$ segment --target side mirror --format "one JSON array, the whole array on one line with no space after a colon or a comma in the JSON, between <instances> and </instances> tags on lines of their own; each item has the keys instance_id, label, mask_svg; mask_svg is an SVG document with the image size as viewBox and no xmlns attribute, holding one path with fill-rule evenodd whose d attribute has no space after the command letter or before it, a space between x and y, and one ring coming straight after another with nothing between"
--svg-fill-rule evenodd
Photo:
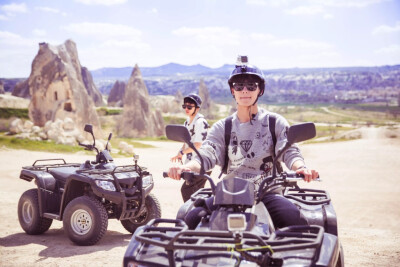
<instances>
[{"instance_id":1,"label":"side mirror","mask_svg":"<svg viewBox=\"0 0 400 267\"><path fill-rule=\"evenodd\" d=\"M90 124L86 124L84 128L84 131L89 133L93 134L93 126Z\"/></svg>"},{"instance_id":2,"label":"side mirror","mask_svg":"<svg viewBox=\"0 0 400 267\"><path fill-rule=\"evenodd\" d=\"M307 123L303 123L294 125L289 128L287 135L288 142L291 144L311 139L315 137L316 135L316 129L314 123L309 122Z\"/></svg>"},{"instance_id":3,"label":"side mirror","mask_svg":"<svg viewBox=\"0 0 400 267\"><path fill-rule=\"evenodd\" d=\"M191 138L189 132L185 126L181 125L167 125L166 128L166 134L168 139L176 141L183 142L189 144L191 140Z\"/></svg>"}]
</instances>

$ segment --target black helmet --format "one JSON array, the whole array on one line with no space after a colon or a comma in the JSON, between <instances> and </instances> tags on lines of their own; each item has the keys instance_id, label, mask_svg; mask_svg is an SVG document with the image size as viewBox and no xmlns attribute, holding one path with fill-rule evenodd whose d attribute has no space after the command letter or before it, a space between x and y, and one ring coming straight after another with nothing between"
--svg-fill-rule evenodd
<instances>
[{"instance_id":1,"label":"black helmet","mask_svg":"<svg viewBox=\"0 0 400 267\"><path fill-rule=\"evenodd\" d=\"M190 99L191 100L195 103L196 107L200 107L202 103L202 100L200 96L196 94L192 93L194 94L190 94L184 97L184 102L185 102Z\"/></svg>"},{"instance_id":2,"label":"black helmet","mask_svg":"<svg viewBox=\"0 0 400 267\"><path fill-rule=\"evenodd\" d=\"M259 81L259 84L260 92L259 96L262 96L264 92L265 86L265 78L263 73L260 69L255 66L251 65L248 64L248 60L247 56L238 56L237 62L236 63L235 68L230 75L229 80L228 78L228 83L231 89L233 86L234 79L241 75L252 76L256 77Z\"/></svg>"}]
</instances>

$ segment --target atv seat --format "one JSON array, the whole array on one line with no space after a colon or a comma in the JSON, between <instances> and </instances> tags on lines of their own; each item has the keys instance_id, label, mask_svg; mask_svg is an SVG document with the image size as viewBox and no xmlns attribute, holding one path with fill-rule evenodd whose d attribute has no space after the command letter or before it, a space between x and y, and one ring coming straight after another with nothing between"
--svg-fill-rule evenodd
<instances>
[{"instance_id":1,"label":"atv seat","mask_svg":"<svg viewBox=\"0 0 400 267\"><path fill-rule=\"evenodd\" d=\"M57 168L53 168L49 169L49 173L52 174L57 181L60 182L60 187L64 187L65 184L69 176L76 173L76 170L79 168L73 167L59 167Z\"/></svg>"}]
</instances>

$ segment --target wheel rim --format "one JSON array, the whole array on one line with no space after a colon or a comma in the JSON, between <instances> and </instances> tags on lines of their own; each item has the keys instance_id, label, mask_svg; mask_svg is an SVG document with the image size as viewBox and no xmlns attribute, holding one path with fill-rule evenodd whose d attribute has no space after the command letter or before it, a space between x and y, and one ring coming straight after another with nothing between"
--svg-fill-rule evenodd
<instances>
[{"instance_id":1,"label":"wheel rim","mask_svg":"<svg viewBox=\"0 0 400 267\"><path fill-rule=\"evenodd\" d=\"M71 217L71 227L74 232L79 235L83 235L87 234L90 230L92 226L92 218L89 213L86 210L80 209L74 212Z\"/></svg>"},{"instance_id":2,"label":"wheel rim","mask_svg":"<svg viewBox=\"0 0 400 267\"><path fill-rule=\"evenodd\" d=\"M31 203L29 202L24 202L22 209L22 216L23 220L26 224L30 224L32 222L33 214L33 207Z\"/></svg>"}]
</instances>

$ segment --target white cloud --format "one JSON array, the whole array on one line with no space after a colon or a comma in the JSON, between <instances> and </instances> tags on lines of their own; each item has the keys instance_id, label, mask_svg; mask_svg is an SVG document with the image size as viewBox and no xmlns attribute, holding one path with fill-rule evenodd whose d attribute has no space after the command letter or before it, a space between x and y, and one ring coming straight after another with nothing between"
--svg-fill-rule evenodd
<instances>
[{"instance_id":1,"label":"white cloud","mask_svg":"<svg viewBox=\"0 0 400 267\"><path fill-rule=\"evenodd\" d=\"M28 9L25 3L18 4L14 3L10 4L1 6L1 10L2 10L9 16L13 16L17 13L27 13L28 11Z\"/></svg>"},{"instance_id":2,"label":"white cloud","mask_svg":"<svg viewBox=\"0 0 400 267\"><path fill-rule=\"evenodd\" d=\"M149 10L149 13L156 14L158 14L158 9L156 8L151 8L153 9Z\"/></svg>"},{"instance_id":3,"label":"white cloud","mask_svg":"<svg viewBox=\"0 0 400 267\"><path fill-rule=\"evenodd\" d=\"M374 52L378 54L390 54L397 55L397 58L400 58L400 45L394 44L375 50Z\"/></svg>"},{"instance_id":4,"label":"white cloud","mask_svg":"<svg viewBox=\"0 0 400 267\"><path fill-rule=\"evenodd\" d=\"M21 35L16 34L6 31L0 31L0 45L6 44L4 45L21 46L28 46L29 44L28 40L27 39L20 36Z\"/></svg>"},{"instance_id":5,"label":"white cloud","mask_svg":"<svg viewBox=\"0 0 400 267\"><path fill-rule=\"evenodd\" d=\"M377 4L384 2L391 1L389 0L305 0L301 2L301 6L315 6L315 5L331 7L347 8L351 8L353 7L358 8L362 8L370 5ZM296 0L246 0L246 4L251 5L261 6L284 7L286 8L289 7L297 6L300 1Z\"/></svg>"},{"instance_id":6,"label":"white cloud","mask_svg":"<svg viewBox=\"0 0 400 267\"><path fill-rule=\"evenodd\" d=\"M28 8L26 7L25 3L18 4L12 3L12 4L0 6L0 9L5 12L8 17L11 17L16 15L16 13L26 13L28 12ZM1 20L7 20L7 18L6 17L2 15L3 19Z\"/></svg>"},{"instance_id":7,"label":"white cloud","mask_svg":"<svg viewBox=\"0 0 400 267\"><path fill-rule=\"evenodd\" d=\"M329 19L333 19L335 17L331 14L327 13L322 17L327 20Z\"/></svg>"},{"instance_id":8,"label":"white cloud","mask_svg":"<svg viewBox=\"0 0 400 267\"><path fill-rule=\"evenodd\" d=\"M373 35L382 34L391 33L400 32L400 21L397 21L395 26L392 27L387 25L382 25L374 28L372 32Z\"/></svg>"},{"instance_id":9,"label":"white cloud","mask_svg":"<svg viewBox=\"0 0 400 267\"><path fill-rule=\"evenodd\" d=\"M190 42L205 44L210 44L218 46L228 45L232 46L240 44L240 34L236 31L230 29L226 27L214 27L194 28L182 27L172 32L172 33L177 36L185 37L194 39Z\"/></svg>"},{"instance_id":10,"label":"white cloud","mask_svg":"<svg viewBox=\"0 0 400 267\"><path fill-rule=\"evenodd\" d=\"M41 29L34 29L32 32L35 36L40 37L46 36L47 34L45 30Z\"/></svg>"},{"instance_id":11,"label":"white cloud","mask_svg":"<svg viewBox=\"0 0 400 267\"><path fill-rule=\"evenodd\" d=\"M49 7L35 7L36 10L39 10L44 12L55 13L55 14L60 13L60 10L58 9L53 8Z\"/></svg>"},{"instance_id":12,"label":"white cloud","mask_svg":"<svg viewBox=\"0 0 400 267\"><path fill-rule=\"evenodd\" d=\"M8 20L8 17L0 14L0 20Z\"/></svg>"},{"instance_id":13,"label":"white cloud","mask_svg":"<svg viewBox=\"0 0 400 267\"><path fill-rule=\"evenodd\" d=\"M270 34L252 33L249 37L255 41L263 42L267 45L279 47L285 47L293 49L308 49L328 51L334 49L333 45L324 42L305 40L307 39L289 38L279 38L274 36Z\"/></svg>"},{"instance_id":14,"label":"white cloud","mask_svg":"<svg viewBox=\"0 0 400 267\"><path fill-rule=\"evenodd\" d=\"M70 24L63 29L78 34L97 38L98 39L107 39L118 36L131 39L141 39L142 32L129 26L124 25L120 24L98 23L86 22L80 23Z\"/></svg>"},{"instance_id":15,"label":"white cloud","mask_svg":"<svg viewBox=\"0 0 400 267\"><path fill-rule=\"evenodd\" d=\"M81 3L87 5L100 5L109 6L123 4L127 2L129 0L75 0L75 2Z\"/></svg>"},{"instance_id":16,"label":"white cloud","mask_svg":"<svg viewBox=\"0 0 400 267\"><path fill-rule=\"evenodd\" d=\"M309 0L309 2L314 3L316 3L327 6L336 7L353 8L351 7L358 8L362 8L366 7L370 5L377 4L384 2L391 1L389 0Z\"/></svg>"},{"instance_id":17,"label":"white cloud","mask_svg":"<svg viewBox=\"0 0 400 267\"><path fill-rule=\"evenodd\" d=\"M324 13L324 8L321 6L301 6L291 9L287 9L286 8L285 13L292 15L312 15Z\"/></svg>"}]
</instances>

